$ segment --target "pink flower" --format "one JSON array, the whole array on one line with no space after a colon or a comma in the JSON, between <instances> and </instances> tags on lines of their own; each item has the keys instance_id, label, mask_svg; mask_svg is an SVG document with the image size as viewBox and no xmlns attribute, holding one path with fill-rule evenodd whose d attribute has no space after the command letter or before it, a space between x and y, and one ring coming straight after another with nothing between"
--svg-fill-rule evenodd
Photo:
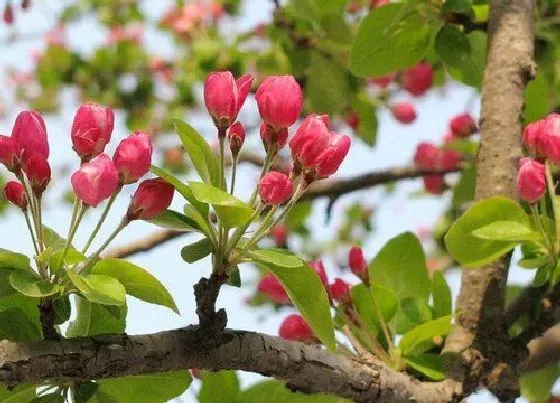
<instances>
[{"instance_id":1,"label":"pink flower","mask_svg":"<svg viewBox=\"0 0 560 403\"><path fill-rule=\"evenodd\" d=\"M228 71L223 72L214 72L209 74L204 84L204 102L217 127L224 130L231 126L235 121L239 112L245 101L249 92L253 79L250 74L245 74L235 81L233 75Z\"/></svg>"},{"instance_id":2,"label":"pink flower","mask_svg":"<svg viewBox=\"0 0 560 403\"><path fill-rule=\"evenodd\" d=\"M459 164L461 160L461 155L458 151L451 149L446 149L441 156L441 168L444 170L451 170L456 168Z\"/></svg>"},{"instance_id":3,"label":"pink flower","mask_svg":"<svg viewBox=\"0 0 560 403\"><path fill-rule=\"evenodd\" d=\"M228 134L227 134L229 142L231 152L233 156L237 156L245 140L246 132L245 134L245 129L240 122L235 122L228 130Z\"/></svg>"},{"instance_id":4,"label":"pink flower","mask_svg":"<svg viewBox=\"0 0 560 403\"><path fill-rule=\"evenodd\" d=\"M27 206L27 200L25 192L24 187L20 182L14 181L8 181L4 187L4 191L3 191L5 199L9 201L24 211L26 210Z\"/></svg>"},{"instance_id":5,"label":"pink flower","mask_svg":"<svg viewBox=\"0 0 560 403\"><path fill-rule=\"evenodd\" d=\"M4 164L8 170L12 171L16 170L19 165L18 159L19 153L17 142L11 137L0 135L0 163Z\"/></svg>"},{"instance_id":6,"label":"pink flower","mask_svg":"<svg viewBox=\"0 0 560 403\"><path fill-rule=\"evenodd\" d=\"M136 131L133 135L129 136L121 141L117 148L113 157L113 162L118 172L121 184L127 184L136 182L150 170L153 147L151 139L144 131Z\"/></svg>"},{"instance_id":7,"label":"pink flower","mask_svg":"<svg viewBox=\"0 0 560 403\"><path fill-rule=\"evenodd\" d=\"M445 185L444 181L443 176L439 175L428 175L423 177L424 187L426 192L433 194L438 195L442 194L445 189Z\"/></svg>"},{"instance_id":8,"label":"pink flower","mask_svg":"<svg viewBox=\"0 0 560 403\"><path fill-rule=\"evenodd\" d=\"M367 279L368 275L368 265L363 255L363 252L361 248L357 246L353 246L349 252L349 266L353 274L363 280Z\"/></svg>"},{"instance_id":9,"label":"pink flower","mask_svg":"<svg viewBox=\"0 0 560 403\"><path fill-rule=\"evenodd\" d=\"M409 124L415 121L417 116L415 110L414 105L408 102L398 102L392 106L391 111L396 120L404 124Z\"/></svg>"},{"instance_id":10,"label":"pink flower","mask_svg":"<svg viewBox=\"0 0 560 403\"><path fill-rule=\"evenodd\" d=\"M303 103L303 98L300 86L296 81L294 77L286 75L287 76L271 76L266 78L260 85L256 93L256 99L260 115L264 122L268 125L276 129L286 128L294 124L301 112Z\"/></svg>"},{"instance_id":11,"label":"pink flower","mask_svg":"<svg viewBox=\"0 0 560 403\"><path fill-rule=\"evenodd\" d=\"M7 2L4 9L3 18L4 22L8 25L12 25L14 22L14 13L13 8L10 2Z\"/></svg>"},{"instance_id":12,"label":"pink flower","mask_svg":"<svg viewBox=\"0 0 560 403\"><path fill-rule=\"evenodd\" d=\"M32 189L35 194L38 195L42 194L51 180L51 168L45 156L39 153L26 153L24 155L23 169L30 183Z\"/></svg>"},{"instance_id":13,"label":"pink flower","mask_svg":"<svg viewBox=\"0 0 560 403\"><path fill-rule=\"evenodd\" d=\"M546 149L546 142L544 132L545 119L542 119L535 122L528 124L525 128L523 134L523 142L527 149L534 155L538 158L545 158L547 150Z\"/></svg>"},{"instance_id":14,"label":"pink flower","mask_svg":"<svg viewBox=\"0 0 560 403\"><path fill-rule=\"evenodd\" d=\"M422 96L432 86L434 77L433 68L428 63L422 62L406 70L402 73L401 84L402 88L414 96Z\"/></svg>"},{"instance_id":15,"label":"pink flower","mask_svg":"<svg viewBox=\"0 0 560 403\"><path fill-rule=\"evenodd\" d=\"M530 203L536 203L542 196L545 193L546 189L545 166L542 164L530 158L520 158L519 165L519 170L517 180L518 193L521 199Z\"/></svg>"},{"instance_id":16,"label":"pink flower","mask_svg":"<svg viewBox=\"0 0 560 403\"><path fill-rule=\"evenodd\" d=\"M287 141L288 136L288 132L287 128L282 128L277 130L269 126L263 122L260 127L260 136L264 144L265 150L268 150L273 144L276 148L276 150L281 150L285 145Z\"/></svg>"},{"instance_id":17,"label":"pink flower","mask_svg":"<svg viewBox=\"0 0 560 403\"><path fill-rule=\"evenodd\" d=\"M101 202L111 196L116 189L119 183L119 178L117 170L109 157L105 154L101 154L89 162L82 164L80 168L71 176L71 183L75 194L84 204L95 207Z\"/></svg>"},{"instance_id":18,"label":"pink flower","mask_svg":"<svg viewBox=\"0 0 560 403\"><path fill-rule=\"evenodd\" d=\"M462 138L468 137L472 134L478 130L477 125L474 119L471 115L467 113L463 113L452 118L449 125L450 129L454 136Z\"/></svg>"},{"instance_id":19,"label":"pink flower","mask_svg":"<svg viewBox=\"0 0 560 403\"><path fill-rule=\"evenodd\" d=\"M17 143L20 153L27 152L37 153L42 155L48 159L50 151L48 141L46 127L42 117L37 111L23 111L18 114L12 130L12 137Z\"/></svg>"},{"instance_id":20,"label":"pink flower","mask_svg":"<svg viewBox=\"0 0 560 403\"><path fill-rule=\"evenodd\" d=\"M269 172L262 177L259 183L259 194L263 203L274 205L283 203L291 197L293 190L293 186L291 180L284 173L274 172Z\"/></svg>"},{"instance_id":21,"label":"pink flower","mask_svg":"<svg viewBox=\"0 0 560 403\"><path fill-rule=\"evenodd\" d=\"M341 278L336 278L330 286L330 295L333 300L342 304L347 304L351 302L350 291L350 285Z\"/></svg>"},{"instance_id":22,"label":"pink flower","mask_svg":"<svg viewBox=\"0 0 560 403\"><path fill-rule=\"evenodd\" d=\"M267 295L271 300L279 304L290 304L291 302L287 293L282 285L276 277L271 273L260 279L257 289L260 292Z\"/></svg>"},{"instance_id":23,"label":"pink flower","mask_svg":"<svg viewBox=\"0 0 560 403\"><path fill-rule=\"evenodd\" d=\"M110 108L92 104L84 104L80 106L75 114L71 130L71 137L74 151L79 155L82 161L86 162L103 152L106 145L110 142L111 136L114 126L114 113Z\"/></svg>"},{"instance_id":24,"label":"pink flower","mask_svg":"<svg viewBox=\"0 0 560 403\"><path fill-rule=\"evenodd\" d=\"M417 147L414 158L414 163L417 168L426 170L431 169L437 168L441 158L442 153L440 149L434 145L430 143L426 142L421 142Z\"/></svg>"},{"instance_id":25,"label":"pink flower","mask_svg":"<svg viewBox=\"0 0 560 403\"><path fill-rule=\"evenodd\" d=\"M314 165L317 178L325 178L330 176L337 171L349 151L351 143L350 137L334 133L330 133L330 138L326 148L315 160Z\"/></svg>"},{"instance_id":26,"label":"pink flower","mask_svg":"<svg viewBox=\"0 0 560 403\"><path fill-rule=\"evenodd\" d=\"M550 160L555 164L560 164L560 114L551 114L545 118L544 123L542 127L542 134L544 138L544 150L547 157ZM541 140L539 138L537 135L537 142Z\"/></svg>"},{"instance_id":27,"label":"pink flower","mask_svg":"<svg viewBox=\"0 0 560 403\"><path fill-rule=\"evenodd\" d=\"M302 316L297 314L293 314L286 317L282 323L279 330L279 336L282 338L287 340L298 341L306 343L317 343L318 341L313 332L311 328Z\"/></svg>"},{"instance_id":28,"label":"pink flower","mask_svg":"<svg viewBox=\"0 0 560 403\"><path fill-rule=\"evenodd\" d=\"M313 269L318 276L325 287L326 288L328 288L328 278L323 262L320 260L315 260L310 262L309 261L309 266Z\"/></svg>"},{"instance_id":29,"label":"pink flower","mask_svg":"<svg viewBox=\"0 0 560 403\"><path fill-rule=\"evenodd\" d=\"M128 209L127 216L130 221L137 219L148 220L153 218L166 210L172 202L174 191L174 187L159 177L158 178L145 180L139 186L133 197Z\"/></svg>"},{"instance_id":30,"label":"pink flower","mask_svg":"<svg viewBox=\"0 0 560 403\"><path fill-rule=\"evenodd\" d=\"M313 165L317 157L324 151L328 144L330 139L329 125L330 124L328 115L317 115L313 114L306 117L296 131L289 143L293 159L295 164L299 164L305 167Z\"/></svg>"}]
</instances>

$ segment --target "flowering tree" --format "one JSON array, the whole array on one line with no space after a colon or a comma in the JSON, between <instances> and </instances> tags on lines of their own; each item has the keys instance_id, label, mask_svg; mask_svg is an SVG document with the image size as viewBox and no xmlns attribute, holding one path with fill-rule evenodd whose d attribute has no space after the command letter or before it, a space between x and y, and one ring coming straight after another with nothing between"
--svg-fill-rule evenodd
<instances>
[{"instance_id":1,"label":"flowering tree","mask_svg":"<svg viewBox=\"0 0 560 403\"><path fill-rule=\"evenodd\" d=\"M34 252L32 256L0 248L0 399L9 402L164 402L183 394L195 376L203 381L197 397L202 402L318 401L457 402L484 387L502 401L512 401L521 394L534 402L553 401L550 390L558 375L557 305L559 301L560 209L556 189L560 150L560 115L552 113L558 96L554 89L558 69L550 56L556 51L556 4L544 1L537 9L531 0L363 1L276 1L271 23L229 38L220 31L221 21L239 15L240 0L177 2L157 23L188 56L169 61L154 57L141 44L143 13L138 1L94 1L67 5L30 74L11 72L16 84L14 98L30 104L33 110L19 111L10 136L0 135L0 161L7 170L3 198L21 211ZM319 253L309 253L305 246L312 242L305 225L313 199L329 196L329 208L345 193L409 178L422 178L426 193L437 195L454 194L434 237L437 246L427 260L420 239L409 231L394 237L370 260L359 245L372 230L366 205L351 205L334 245L345 251L354 282L329 278ZM403 90L414 99L454 79L482 91L480 126L467 111L454 117L441 144L419 143L412 166L333 180L353 144L376 145L378 109L387 108L399 124L411 124L418 116L413 102L398 101ZM126 336L127 295L179 312L171 294L151 273L126 258L188 233L200 238L176 251L189 265L205 258L212 270L193 286L199 324L153 334ZM228 311L216 303L222 287L242 287L240 271L254 266L261 275L251 305L269 304L293 312L280 324L279 337L227 328ZM51 169L49 137L42 113L56 113L63 86L72 85L83 99L68 130L77 159L71 175ZM109 29L108 42L85 57L65 43L64 27L92 11ZM68 182L73 205L65 235L45 226L43 198L55 173ZM122 249L107 249L121 231L138 219L166 229ZM261 149L247 151L246 132L253 131L239 114L252 91L258 108ZM535 271L533 283L509 297L508 272L514 249L521 257L513 263ZM106 239L98 239L117 198L129 187L136 189L118 224ZM214 123L212 133L199 134L184 118L187 110L204 108ZM131 133L108 155L115 124L114 109L122 109ZM34 4L7 0L2 17L7 27L17 27L18 16ZM443 271L451 267L463 267L461 289L455 306ZM250 371L274 378L241 391L234 370ZM83 246L74 241L85 214L99 217ZM239 164L249 162L260 167L259 182L250 183L237 172ZM156 88L174 88L173 96L161 99ZM172 135L180 145L164 149L164 139ZM203 103L196 104L197 83L203 84ZM183 211L170 208L173 198L183 200ZM302 240L297 247L287 241L297 233ZM239 183L252 190L238 197Z\"/></svg>"}]
</instances>

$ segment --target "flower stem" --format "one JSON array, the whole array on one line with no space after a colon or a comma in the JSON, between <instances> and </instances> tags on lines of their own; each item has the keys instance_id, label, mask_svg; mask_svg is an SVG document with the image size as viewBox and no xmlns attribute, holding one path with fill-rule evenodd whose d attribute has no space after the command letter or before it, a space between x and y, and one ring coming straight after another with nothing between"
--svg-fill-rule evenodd
<instances>
[{"instance_id":1,"label":"flower stem","mask_svg":"<svg viewBox=\"0 0 560 403\"><path fill-rule=\"evenodd\" d=\"M32 226L32 224L27 211L23 211L23 212L28 229L30 233L36 255L39 255L40 253L34 233Z\"/></svg>"},{"instance_id":2,"label":"flower stem","mask_svg":"<svg viewBox=\"0 0 560 403\"><path fill-rule=\"evenodd\" d=\"M232 236L232 237L228 244L227 251L228 255L235 247L252 222L254 222L259 216L264 205L259 201L252 215L249 219L246 224L236 230Z\"/></svg>"},{"instance_id":3,"label":"flower stem","mask_svg":"<svg viewBox=\"0 0 560 403\"><path fill-rule=\"evenodd\" d=\"M82 254L86 254L93 241L96 237L110 210L117 196L121 190L123 186L119 186L111 196L95 228L91 234L87 242L82 251Z\"/></svg>"},{"instance_id":4,"label":"flower stem","mask_svg":"<svg viewBox=\"0 0 560 403\"><path fill-rule=\"evenodd\" d=\"M370 293L372 296L373 303L376 314L386 341L388 346L389 346L389 350L393 350L395 347L394 345L387 326L383 317L378 303L374 292L370 288Z\"/></svg>"},{"instance_id":5,"label":"flower stem","mask_svg":"<svg viewBox=\"0 0 560 403\"><path fill-rule=\"evenodd\" d=\"M37 236L39 248L40 251L43 251L45 247L44 245L43 238L43 232L42 211L42 195L38 195L35 200L36 200L36 204L37 224Z\"/></svg>"},{"instance_id":6,"label":"flower stem","mask_svg":"<svg viewBox=\"0 0 560 403\"><path fill-rule=\"evenodd\" d=\"M555 184L551 173L549 160L545 161L545 169L548 188L548 192L549 192L552 203L553 208L555 225L556 237L554 244L555 244L555 250L558 250L557 246L558 244L558 240L560 236L560 205L556 199L555 188Z\"/></svg>"},{"instance_id":7,"label":"flower stem","mask_svg":"<svg viewBox=\"0 0 560 403\"><path fill-rule=\"evenodd\" d=\"M239 158L238 155L237 155L233 157L232 165L232 169L231 186L230 192L233 196L234 193L236 180L237 169L238 161Z\"/></svg>"},{"instance_id":8,"label":"flower stem","mask_svg":"<svg viewBox=\"0 0 560 403\"><path fill-rule=\"evenodd\" d=\"M79 273L89 266L92 262L100 256L100 255L124 228L128 225L130 221L125 217L124 217L119 224L115 229L109 236L105 242L100 246L98 250L93 253L83 264L80 264L80 266L77 270Z\"/></svg>"},{"instance_id":9,"label":"flower stem","mask_svg":"<svg viewBox=\"0 0 560 403\"><path fill-rule=\"evenodd\" d=\"M74 219L71 225L68 236L61 258L57 272L59 272L63 265L66 256L71 245L71 243L83 217L88 208L88 206L84 204L79 203L76 198L75 206L79 207L75 209L76 213L73 212L73 217Z\"/></svg>"}]
</instances>

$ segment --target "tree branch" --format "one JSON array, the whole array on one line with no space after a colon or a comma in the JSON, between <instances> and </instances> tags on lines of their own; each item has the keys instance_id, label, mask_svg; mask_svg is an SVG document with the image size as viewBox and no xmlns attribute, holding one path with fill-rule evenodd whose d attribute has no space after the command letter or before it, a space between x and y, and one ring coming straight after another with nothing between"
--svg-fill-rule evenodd
<instances>
[{"instance_id":1,"label":"tree branch","mask_svg":"<svg viewBox=\"0 0 560 403\"><path fill-rule=\"evenodd\" d=\"M518 369L520 373L536 371L552 364L556 364L560 359L560 325L556 325L548 330L540 337L529 342L528 347L529 354L525 361L521 363Z\"/></svg>"},{"instance_id":2,"label":"tree branch","mask_svg":"<svg viewBox=\"0 0 560 403\"><path fill-rule=\"evenodd\" d=\"M352 357L330 353L317 346L288 341L276 337L250 332L228 330L217 336L211 344L197 325L181 329L145 335L110 335L88 338L30 343L0 342L0 381L12 385L53 380L74 380L99 379L198 368L212 370L234 369L254 372L286 381L290 388L311 393L327 393L351 399L357 402L427 402L434 403L451 401L455 392L449 382L420 382L403 373L395 372L379 362L363 363Z\"/></svg>"}]
</instances>

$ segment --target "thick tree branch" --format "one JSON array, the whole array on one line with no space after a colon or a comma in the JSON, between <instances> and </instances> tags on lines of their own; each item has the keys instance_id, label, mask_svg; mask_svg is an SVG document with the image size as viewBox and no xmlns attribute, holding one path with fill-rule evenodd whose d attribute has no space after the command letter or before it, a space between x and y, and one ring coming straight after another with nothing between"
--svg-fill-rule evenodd
<instances>
[{"instance_id":1,"label":"thick tree branch","mask_svg":"<svg viewBox=\"0 0 560 403\"><path fill-rule=\"evenodd\" d=\"M516 199L516 177L518 160L521 155L521 123L525 86L535 74L535 64L533 58L534 37L532 24L533 0L491 0L488 33L488 52L482 90L481 121L481 145L477 159L476 200L500 195ZM447 339L445 352L455 353L456 360L453 366L453 376L464 382L465 394L469 393L483 383L503 401L513 401L519 392L515 371L516 359L509 349L507 332L502 324L509 259L509 255L491 264L475 270L463 270L461 289L456 309L460 314L453 332Z\"/></svg>"},{"instance_id":2,"label":"thick tree branch","mask_svg":"<svg viewBox=\"0 0 560 403\"><path fill-rule=\"evenodd\" d=\"M452 400L454 391L450 383L445 381L436 383L420 382L402 373L395 372L379 362L364 363L348 356L329 353L317 346L288 341L276 337L250 332L228 330L214 339L217 343L210 343L198 326L191 326L187 328L146 335L111 335L89 338L29 343L0 342L0 382L12 384L41 382L47 380L73 380L78 381L197 368L212 370L234 369L254 372L286 381L289 387L305 392L328 393L351 399L358 402L447 402Z\"/></svg>"}]
</instances>

